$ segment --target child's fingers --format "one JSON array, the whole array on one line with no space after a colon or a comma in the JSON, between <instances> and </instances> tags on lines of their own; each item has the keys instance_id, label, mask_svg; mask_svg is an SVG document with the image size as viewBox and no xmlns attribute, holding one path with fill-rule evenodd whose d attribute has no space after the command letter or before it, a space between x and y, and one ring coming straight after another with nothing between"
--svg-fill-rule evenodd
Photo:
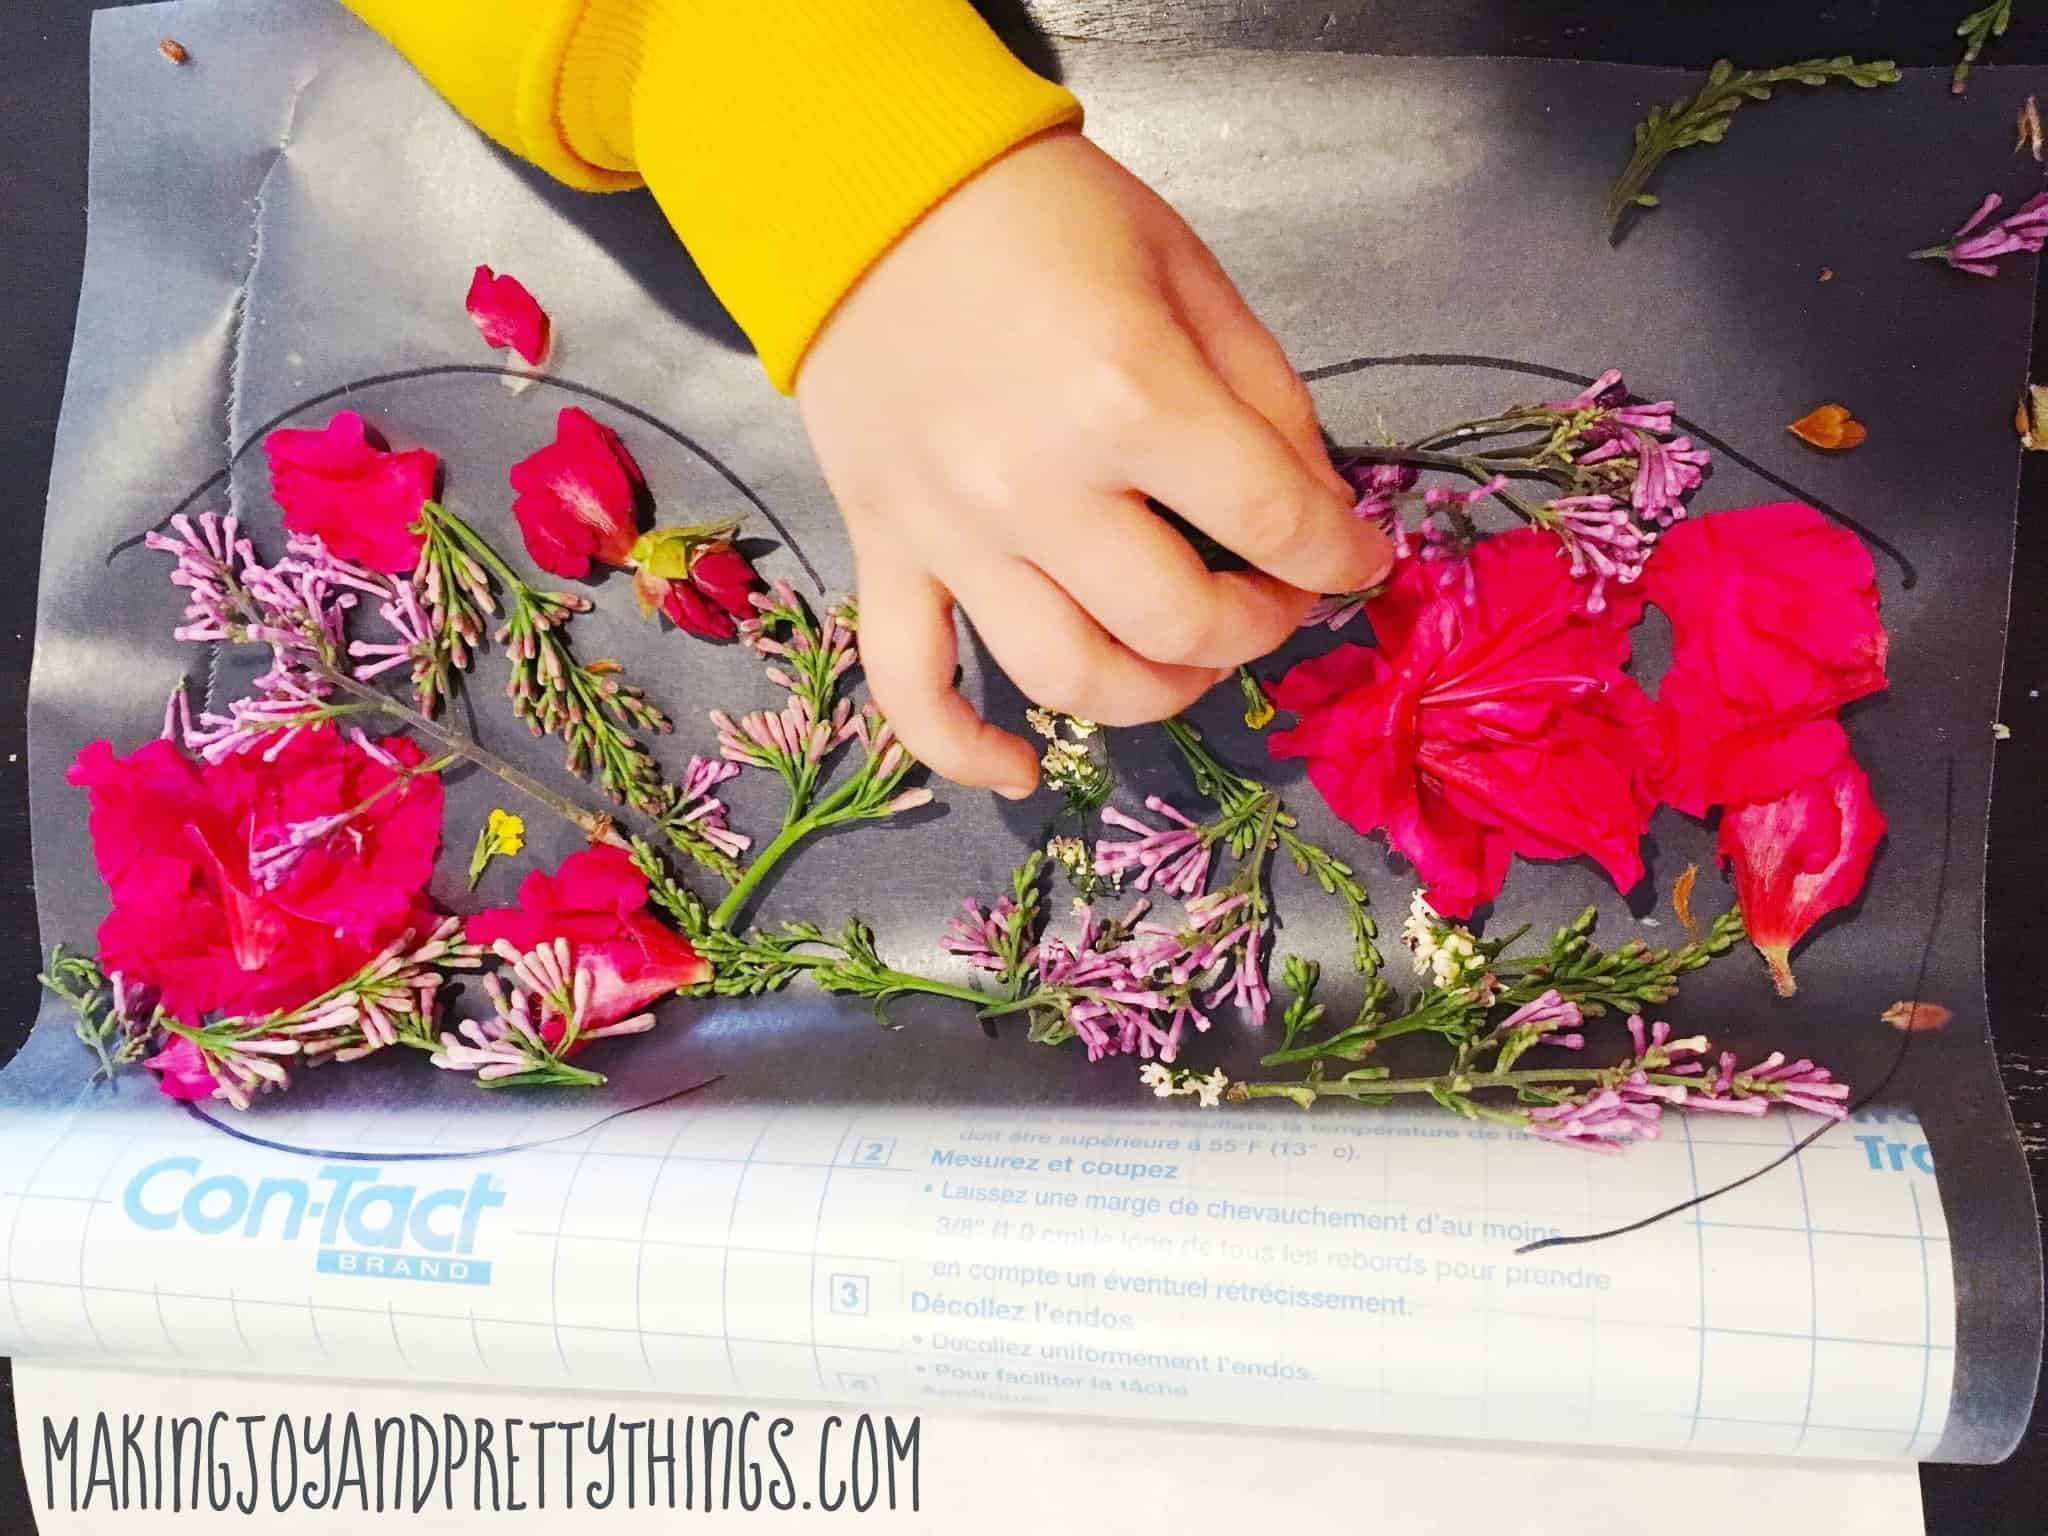
<instances>
[{"instance_id":1,"label":"child's fingers","mask_svg":"<svg viewBox=\"0 0 2048 1536\"><path fill-rule=\"evenodd\" d=\"M1187 706L1233 669L1227 667L1185 666L1149 661L1120 644L1037 567L1009 558L977 567L954 578L956 593L994 659L1029 700L1052 709L1110 726L1129 726L1160 720Z\"/></svg>"},{"instance_id":2,"label":"child's fingers","mask_svg":"<svg viewBox=\"0 0 2048 1536\"><path fill-rule=\"evenodd\" d=\"M1118 642L1151 661L1203 667L1227 667L1265 655L1291 635L1312 602L1310 595L1257 571L1210 572L1186 540L1133 495L1059 508L1040 522L1030 558Z\"/></svg>"},{"instance_id":3,"label":"child's fingers","mask_svg":"<svg viewBox=\"0 0 2048 1536\"><path fill-rule=\"evenodd\" d=\"M1256 316L1209 248L1190 234L1189 249L1170 265L1165 277L1170 297L1195 345L1230 390L1281 432L1310 471L1348 500L1349 490L1329 462L1312 397L1276 338Z\"/></svg>"},{"instance_id":4,"label":"child's fingers","mask_svg":"<svg viewBox=\"0 0 2048 1536\"><path fill-rule=\"evenodd\" d=\"M908 749L935 772L960 784L993 789L1011 798L1022 799L1037 785L1037 756L1025 739L984 722L951 684L958 651L951 599L943 588L922 571L889 559L859 560L860 646L862 663L874 700Z\"/></svg>"},{"instance_id":5,"label":"child's fingers","mask_svg":"<svg viewBox=\"0 0 2048 1536\"><path fill-rule=\"evenodd\" d=\"M1348 499L1304 463L1286 436L1228 389L1186 335L1174 330L1161 338L1156 356L1156 409L1129 436L1125 469L1133 488L1151 495L1257 567L1302 590L1343 593L1376 584L1391 563L1391 546L1376 527L1353 516Z\"/></svg>"}]
</instances>

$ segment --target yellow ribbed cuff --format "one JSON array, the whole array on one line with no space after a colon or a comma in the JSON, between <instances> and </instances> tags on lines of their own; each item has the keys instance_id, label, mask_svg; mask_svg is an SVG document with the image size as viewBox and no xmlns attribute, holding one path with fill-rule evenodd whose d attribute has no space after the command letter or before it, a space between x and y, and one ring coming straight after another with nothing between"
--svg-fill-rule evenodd
<instances>
[{"instance_id":1,"label":"yellow ribbed cuff","mask_svg":"<svg viewBox=\"0 0 2048 1536\"><path fill-rule=\"evenodd\" d=\"M1072 94L1034 74L1010 54L965 0L594 0L567 47L556 107L565 145L590 169L615 174L636 165L711 286L753 341L773 384L789 392L806 348L840 299L878 257L929 208L1003 151L1044 130L1081 119Z\"/></svg>"},{"instance_id":2,"label":"yellow ribbed cuff","mask_svg":"<svg viewBox=\"0 0 2048 1536\"><path fill-rule=\"evenodd\" d=\"M587 156L578 150L578 136L563 116L562 82L572 75L572 54L594 11L609 9L615 0L465 0L344 0L345 5L407 56L436 89L488 136L571 186L591 190L613 190L642 184L629 162ZM628 99L631 73L614 60L615 85L599 94Z\"/></svg>"}]
</instances>

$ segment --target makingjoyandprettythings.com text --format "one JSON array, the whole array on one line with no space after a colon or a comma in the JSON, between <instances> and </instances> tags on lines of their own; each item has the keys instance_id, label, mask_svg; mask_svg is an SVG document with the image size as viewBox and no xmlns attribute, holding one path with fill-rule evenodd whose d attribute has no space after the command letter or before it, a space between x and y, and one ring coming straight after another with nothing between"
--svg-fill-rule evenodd
<instances>
[{"instance_id":1,"label":"makingjoyandprettythings.com text","mask_svg":"<svg viewBox=\"0 0 2048 1536\"><path fill-rule=\"evenodd\" d=\"M41 1501L45 1511L203 1511L255 1515L293 1510L422 1513L428 1510L487 1512L588 1509L918 1511L920 1420L865 1414L622 1416L611 1414L556 1420L455 1415L275 1414L215 1412L210 1415L110 1414L41 1419Z\"/></svg>"}]
</instances>

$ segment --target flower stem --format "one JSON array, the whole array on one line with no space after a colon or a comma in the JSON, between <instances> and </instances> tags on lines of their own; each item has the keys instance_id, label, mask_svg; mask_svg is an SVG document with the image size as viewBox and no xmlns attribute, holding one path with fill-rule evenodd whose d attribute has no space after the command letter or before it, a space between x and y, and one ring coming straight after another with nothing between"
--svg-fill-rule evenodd
<instances>
[{"instance_id":1,"label":"flower stem","mask_svg":"<svg viewBox=\"0 0 2048 1536\"><path fill-rule=\"evenodd\" d=\"M1501 436L1520 431L1539 430L1543 424L1540 420L1519 414L1510 414L1505 416L1477 419L1455 424L1430 434L1408 446L1414 450L1438 449L1450 443L1477 437ZM1388 450L1376 448L1336 449L1335 457L1372 457Z\"/></svg>"},{"instance_id":2,"label":"flower stem","mask_svg":"<svg viewBox=\"0 0 2048 1536\"><path fill-rule=\"evenodd\" d=\"M474 741L434 721L394 697L360 681L338 667L321 663L318 670L334 686L406 725L411 730L444 748L447 753L471 762L574 824L591 842L626 847L608 815L582 807L554 791Z\"/></svg>"},{"instance_id":3,"label":"flower stem","mask_svg":"<svg viewBox=\"0 0 2048 1536\"><path fill-rule=\"evenodd\" d=\"M495 575L504 587L509 597L515 594L532 592L531 585L518 575L487 541L468 525L466 521L443 505L435 504L434 517L469 548L470 552Z\"/></svg>"},{"instance_id":4,"label":"flower stem","mask_svg":"<svg viewBox=\"0 0 2048 1536\"><path fill-rule=\"evenodd\" d=\"M865 778L865 772L854 774L824 799L799 818L788 823L748 866L710 915L709 924L716 928L726 928L738 914L760 883L782 858L812 832L829 823L834 813L856 797Z\"/></svg>"},{"instance_id":5,"label":"flower stem","mask_svg":"<svg viewBox=\"0 0 2048 1536\"><path fill-rule=\"evenodd\" d=\"M1449 1072L1425 1077L1333 1079L1311 1085L1317 1096L1372 1098L1390 1095L1452 1093L1494 1090L1517 1090L1527 1087L1577 1086L1594 1084L1612 1076L1613 1069L1588 1067L1523 1070L1485 1073ZM1242 1097L1298 1097L1307 1085L1300 1083L1242 1083ZM1699 1077L1649 1072L1646 1080L1657 1085L1697 1086Z\"/></svg>"},{"instance_id":6,"label":"flower stem","mask_svg":"<svg viewBox=\"0 0 2048 1536\"><path fill-rule=\"evenodd\" d=\"M1486 484L1496 475L1553 480L1562 485L1567 482L1555 471L1530 459L1445 453L1437 450L1394 445L1367 449L1338 449L1335 456L1371 456L1387 462L1403 463L1461 474L1477 484ZM1503 488L1493 491L1493 496L1525 520L1538 527L1550 526L1551 520L1543 509Z\"/></svg>"}]
</instances>

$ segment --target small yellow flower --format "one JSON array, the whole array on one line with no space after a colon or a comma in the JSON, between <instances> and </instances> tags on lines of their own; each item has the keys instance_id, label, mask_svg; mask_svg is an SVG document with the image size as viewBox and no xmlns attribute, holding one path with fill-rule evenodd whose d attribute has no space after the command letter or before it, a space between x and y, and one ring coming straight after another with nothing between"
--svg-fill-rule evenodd
<instances>
[{"instance_id":1,"label":"small yellow flower","mask_svg":"<svg viewBox=\"0 0 2048 1536\"><path fill-rule=\"evenodd\" d=\"M524 819L517 814L494 808L487 819L486 832L495 853L513 857L523 851L525 831Z\"/></svg>"},{"instance_id":2,"label":"small yellow flower","mask_svg":"<svg viewBox=\"0 0 2048 1536\"><path fill-rule=\"evenodd\" d=\"M516 856L524 849L525 825L522 816L494 807L479 832L469 867L469 887L473 890L492 859L499 856Z\"/></svg>"},{"instance_id":3,"label":"small yellow flower","mask_svg":"<svg viewBox=\"0 0 2048 1536\"><path fill-rule=\"evenodd\" d=\"M1275 717L1275 707L1257 679L1247 668L1239 667L1238 673L1244 708L1243 717L1245 725L1252 730L1263 730Z\"/></svg>"}]
</instances>

